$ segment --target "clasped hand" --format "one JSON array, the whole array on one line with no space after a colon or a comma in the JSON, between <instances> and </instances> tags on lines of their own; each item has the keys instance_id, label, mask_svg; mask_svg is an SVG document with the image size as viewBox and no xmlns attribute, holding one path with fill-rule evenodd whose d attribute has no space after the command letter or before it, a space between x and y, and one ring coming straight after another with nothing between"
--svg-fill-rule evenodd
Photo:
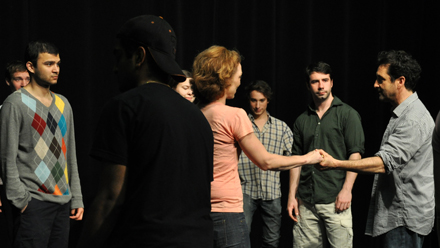
<instances>
[{"instance_id":1,"label":"clasped hand","mask_svg":"<svg viewBox=\"0 0 440 248\"><path fill-rule=\"evenodd\" d=\"M321 159L315 165L316 168L320 170L325 170L333 168L335 168L335 159L330 155L328 153L321 149L316 149L317 153L319 153L319 155Z\"/></svg>"}]
</instances>

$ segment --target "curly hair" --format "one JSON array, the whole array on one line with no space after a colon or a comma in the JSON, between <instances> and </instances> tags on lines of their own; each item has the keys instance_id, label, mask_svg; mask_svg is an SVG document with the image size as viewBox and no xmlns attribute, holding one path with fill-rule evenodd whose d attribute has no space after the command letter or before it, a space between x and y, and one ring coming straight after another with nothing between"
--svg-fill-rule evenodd
<instances>
[{"instance_id":1,"label":"curly hair","mask_svg":"<svg viewBox=\"0 0 440 248\"><path fill-rule=\"evenodd\" d=\"M378 58L377 62L378 66L388 66L388 74L390 75L391 81L395 81L398 77L405 76L405 87L407 90L414 91L418 81L420 78L421 68L418 62L409 54L404 51L399 51L392 50L388 51L383 51L378 54Z\"/></svg>"},{"instance_id":2,"label":"curly hair","mask_svg":"<svg viewBox=\"0 0 440 248\"><path fill-rule=\"evenodd\" d=\"M241 55L236 50L229 50L222 46L218 46L214 45L198 54L195 59L193 65L193 77L197 89L196 96L200 99L201 103L210 103L222 97L225 93L225 89L230 85L227 81L235 72L242 59Z\"/></svg>"}]
</instances>

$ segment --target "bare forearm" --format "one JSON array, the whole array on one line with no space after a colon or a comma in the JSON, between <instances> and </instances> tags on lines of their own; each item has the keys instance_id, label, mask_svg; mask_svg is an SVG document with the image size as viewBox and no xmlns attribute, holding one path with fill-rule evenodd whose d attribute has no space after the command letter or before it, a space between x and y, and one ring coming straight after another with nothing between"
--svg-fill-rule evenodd
<instances>
[{"instance_id":1,"label":"bare forearm","mask_svg":"<svg viewBox=\"0 0 440 248\"><path fill-rule=\"evenodd\" d=\"M335 168L340 169L342 169L354 172L363 173L386 173L385 168L382 159L379 157L368 157L370 158L366 158L359 160L344 160L346 161L335 160Z\"/></svg>"},{"instance_id":2,"label":"bare forearm","mask_svg":"<svg viewBox=\"0 0 440 248\"><path fill-rule=\"evenodd\" d=\"M342 188L350 191L352 190L354 183L358 174L358 173L350 171L347 171L346 173L346 177Z\"/></svg>"},{"instance_id":3,"label":"bare forearm","mask_svg":"<svg viewBox=\"0 0 440 248\"><path fill-rule=\"evenodd\" d=\"M293 221L297 222L298 220L297 216L299 215L298 202L296 198L296 195L300 178L301 168L302 167L298 167L290 170L290 171L289 191L287 207L287 211L289 216Z\"/></svg>"},{"instance_id":4,"label":"bare forearm","mask_svg":"<svg viewBox=\"0 0 440 248\"><path fill-rule=\"evenodd\" d=\"M296 196L296 192L299 184L301 169L301 167L297 167L290 170L289 175L290 173L289 188L289 198L295 198Z\"/></svg>"},{"instance_id":5,"label":"bare forearm","mask_svg":"<svg viewBox=\"0 0 440 248\"><path fill-rule=\"evenodd\" d=\"M349 190L351 191L353 187L355 181L357 177L357 173L356 172L348 171L346 173L345 183L344 181L343 189ZM354 153L350 155L349 160L359 160L361 159L361 155L358 153Z\"/></svg>"},{"instance_id":6,"label":"bare forearm","mask_svg":"<svg viewBox=\"0 0 440 248\"><path fill-rule=\"evenodd\" d=\"M301 166L305 164L315 164L320 162L321 158L320 154L316 151L312 151L307 154L299 156L283 156L269 153L254 134L252 133L238 141L243 151L251 161L263 170L287 170Z\"/></svg>"},{"instance_id":7,"label":"bare forearm","mask_svg":"<svg viewBox=\"0 0 440 248\"><path fill-rule=\"evenodd\" d=\"M266 169L269 170L279 171L295 169L295 168L299 168L303 165L311 163L310 158L309 160L306 156L296 155L288 157L268 153L270 154L268 155L274 155L269 159L268 159L266 164L265 165Z\"/></svg>"}]
</instances>

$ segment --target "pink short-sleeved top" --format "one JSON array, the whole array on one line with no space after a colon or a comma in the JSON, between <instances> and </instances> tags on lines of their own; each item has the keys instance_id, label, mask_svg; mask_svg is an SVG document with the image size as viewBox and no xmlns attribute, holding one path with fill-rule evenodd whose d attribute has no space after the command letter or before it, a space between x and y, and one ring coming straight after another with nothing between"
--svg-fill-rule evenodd
<instances>
[{"instance_id":1,"label":"pink short-sleeved top","mask_svg":"<svg viewBox=\"0 0 440 248\"><path fill-rule=\"evenodd\" d=\"M237 141L249 134L253 132L252 124L243 109L228 106L218 102L213 102L202 109L203 113L209 122L213 132L214 142L214 174L213 172L214 180L211 184L211 212L243 212L243 196L238 171L238 160L241 150Z\"/></svg>"}]
</instances>

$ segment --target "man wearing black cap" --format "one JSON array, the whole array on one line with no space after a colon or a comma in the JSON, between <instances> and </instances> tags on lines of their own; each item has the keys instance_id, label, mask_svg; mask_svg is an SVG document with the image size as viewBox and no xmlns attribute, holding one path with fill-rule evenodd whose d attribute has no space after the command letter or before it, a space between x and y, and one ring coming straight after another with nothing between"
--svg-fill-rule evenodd
<instances>
[{"instance_id":1,"label":"man wearing black cap","mask_svg":"<svg viewBox=\"0 0 440 248\"><path fill-rule=\"evenodd\" d=\"M104 163L98 195L90 208L78 247L212 247L212 222L210 218L210 184L213 178L212 166L213 144L212 130L203 115L195 105L183 98L166 84L171 76L177 81L184 81L185 77L175 60L176 37L170 25L160 17L145 15L133 18L124 24L117 36L118 40L114 52L116 59L115 71L122 89L127 91L111 100L104 108L97 130L91 156Z\"/></svg>"}]
</instances>

